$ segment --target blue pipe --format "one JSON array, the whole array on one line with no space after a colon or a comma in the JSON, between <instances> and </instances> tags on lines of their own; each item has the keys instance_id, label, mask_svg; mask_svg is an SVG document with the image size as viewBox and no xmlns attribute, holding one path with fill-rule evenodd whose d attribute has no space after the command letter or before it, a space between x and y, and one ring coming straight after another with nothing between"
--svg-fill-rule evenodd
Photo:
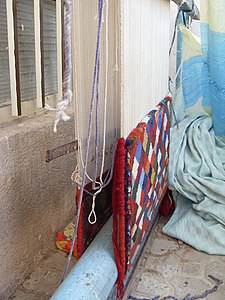
<instances>
[{"instance_id":1,"label":"blue pipe","mask_svg":"<svg viewBox=\"0 0 225 300\"><path fill-rule=\"evenodd\" d=\"M101 230L85 252L65 279L63 283L59 287L51 298L51 300L97 300L95 299L103 300L107 299L115 284L118 274L116 264L114 258L114 254L112 240L112 217L109 220Z\"/></svg>"}]
</instances>

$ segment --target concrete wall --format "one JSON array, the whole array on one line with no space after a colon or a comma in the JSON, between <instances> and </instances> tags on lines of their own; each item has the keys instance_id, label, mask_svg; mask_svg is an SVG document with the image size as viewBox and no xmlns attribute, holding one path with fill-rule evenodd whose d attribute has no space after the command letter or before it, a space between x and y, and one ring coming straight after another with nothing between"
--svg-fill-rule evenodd
<instances>
[{"instance_id":1,"label":"concrete wall","mask_svg":"<svg viewBox=\"0 0 225 300\"><path fill-rule=\"evenodd\" d=\"M0 299L7 299L7 295L37 266L39 262L50 250L55 248L55 235L57 230L63 228L71 217L75 215L74 201L74 187L71 182L70 176L74 169L76 161L74 153L62 157L48 164L45 161L46 150L50 149L70 141L74 140L74 123L73 119L66 123L60 123L59 129L57 134L53 133L53 115L50 113L28 118L22 118L7 124L1 125L0 130L0 234L0 255L1 259L0 270Z\"/></svg>"}]
</instances>

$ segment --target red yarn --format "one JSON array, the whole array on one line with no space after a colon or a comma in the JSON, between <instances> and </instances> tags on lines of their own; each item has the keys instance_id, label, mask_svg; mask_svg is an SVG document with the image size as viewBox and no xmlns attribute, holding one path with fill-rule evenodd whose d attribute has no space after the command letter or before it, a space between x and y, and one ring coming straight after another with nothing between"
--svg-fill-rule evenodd
<instances>
[{"instance_id":1,"label":"red yarn","mask_svg":"<svg viewBox=\"0 0 225 300\"><path fill-rule=\"evenodd\" d=\"M115 259L118 271L118 277L116 282L117 286L117 298L122 299L124 292L125 268L126 261L125 252L125 177L124 179L125 171L125 156L126 158L125 142L124 138L119 138L115 157L114 170L113 191L112 196L113 218L113 231L112 238L114 249Z\"/></svg>"},{"instance_id":2,"label":"red yarn","mask_svg":"<svg viewBox=\"0 0 225 300\"><path fill-rule=\"evenodd\" d=\"M83 218L82 213L83 210L81 209L80 219L79 220L77 232L77 242L76 240L77 248L77 259L79 259L83 253L84 249L83 248L83 239L84 241L83 234L83 220L82 222ZM80 189L81 188L77 187L76 196L76 200L77 204L80 197Z\"/></svg>"},{"instance_id":3,"label":"red yarn","mask_svg":"<svg viewBox=\"0 0 225 300\"><path fill-rule=\"evenodd\" d=\"M165 195L161 205L159 211L161 215L166 217L170 215L173 210L175 209L175 204L173 199L169 192L169 191L168 189Z\"/></svg>"}]
</instances>

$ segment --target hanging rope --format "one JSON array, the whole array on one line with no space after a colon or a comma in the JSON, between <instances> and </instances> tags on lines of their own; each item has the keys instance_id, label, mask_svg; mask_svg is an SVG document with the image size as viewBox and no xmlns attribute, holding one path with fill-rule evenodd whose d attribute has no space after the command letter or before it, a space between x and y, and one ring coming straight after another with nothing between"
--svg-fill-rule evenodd
<instances>
[{"instance_id":1,"label":"hanging rope","mask_svg":"<svg viewBox=\"0 0 225 300\"><path fill-rule=\"evenodd\" d=\"M172 38L171 45L169 51L169 56L171 56L171 54L174 44L176 38L177 30L178 23L179 19L179 16L181 11L181 7L179 6L177 14L175 20L174 29Z\"/></svg>"},{"instance_id":2,"label":"hanging rope","mask_svg":"<svg viewBox=\"0 0 225 300\"><path fill-rule=\"evenodd\" d=\"M178 11L175 20L174 29L171 44L169 51L169 56L170 58L171 54L174 44L176 37L178 24L180 12L181 12L181 4L178 9ZM175 111L173 105L172 100L171 102L171 109L175 122L176 125L179 130L179 126ZM170 95L173 95L171 88L171 83L173 83L173 82L170 76L168 78L168 90Z\"/></svg>"},{"instance_id":3,"label":"hanging rope","mask_svg":"<svg viewBox=\"0 0 225 300\"><path fill-rule=\"evenodd\" d=\"M89 224L96 224L97 218L95 211L95 203L96 197L102 190L105 187L109 184L112 178L114 160L112 166L103 182L103 176L105 161L106 134L107 115L108 79L108 1L105 1L105 8L106 12L105 23L105 57L106 61L105 66L105 74L106 78L105 82L104 105L104 114L103 137L102 156L102 160L100 172L99 182L97 181L98 165L99 131L99 126L98 122L99 116L99 95L100 73L100 51L98 52L96 68L96 86L93 85L92 93L94 90L94 97L96 93L96 104L95 125L96 123L95 132L95 156L94 175L93 180L87 173L83 174L92 182L92 189L96 191L95 193L87 193L92 196L92 209L88 217ZM79 167L77 166L74 172L71 177L73 181L75 181L80 187L81 185L80 183L81 179L79 173ZM82 144L80 140L79 142L80 148L78 145L79 153L80 157L79 157L83 170L84 166L82 154ZM99 10L103 9L99 4ZM79 125L77 122L77 131ZM84 192L88 192L85 190L84 188ZM95 80L92 81L95 82Z\"/></svg>"},{"instance_id":4,"label":"hanging rope","mask_svg":"<svg viewBox=\"0 0 225 300\"><path fill-rule=\"evenodd\" d=\"M89 120L88 131L87 145L85 154L85 158L83 174L82 183L80 187L80 195L78 203L77 213L76 220L76 224L70 250L65 269L63 274L62 281L64 280L67 274L71 259L75 243L75 241L77 237L77 232L80 215L85 183L85 175L87 171L88 160L90 144L91 137L92 119L93 121L94 104L95 92L97 84L98 83L99 83L100 57L101 35L103 19L104 4L104 0L99 0L98 3L98 24L97 41L95 59L95 64L93 78L93 83L91 95Z\"/></svg>"},{"instance_id":5,"label":"hanging rope","mask_svg":"<svg viewBox=\"0 0 225 300\"><path fill-rule=\"evenodd\" d=\"M65 62L65 66L63 76L63 84L62 82L63 95L62 100L57 104L57 108L53 108L47 104L45 104L45 109L52 111L56 111L56 113L54 125L54 132L57 132L57 126L60 120L68 121L71 118L66 114L65 110L68 106L70 104L72 95L71 86L72 61L71 58L72 58L71 39L72 9L71 0L65 0L65 36L64 40Z\"/></svg>"},{"instance_id":6,"label":"hanging rope","mask_svg":"<svg viewBox=\"0 0 225 300\"><path fill-rule=\"evenodd\" d=\"M106 0L105 5L106 9L106 13L105 20L106 20L105 25L105 57L106 61L105 66L105 73L106 79L105 83L104 100L104 116L103 133L103 137L102 156L103 154L101 167L100 174L100 184L103 185L103 176L105 160L105 155L106 141L107 113L107 108L108 88L108 62L109 58L108 43L109 36L108 35L108 9L109 11L108 4L108 0ZM97 173L97 165L95 168L95 178L94 178L96 181ZM97 134L96 137L97 138L98 138Z\"/></svg>"}]
</instances>

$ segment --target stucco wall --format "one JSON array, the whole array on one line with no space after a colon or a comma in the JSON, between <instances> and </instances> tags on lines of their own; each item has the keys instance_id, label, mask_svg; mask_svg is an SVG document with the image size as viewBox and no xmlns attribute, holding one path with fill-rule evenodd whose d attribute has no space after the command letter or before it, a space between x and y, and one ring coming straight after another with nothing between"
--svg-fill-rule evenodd
<instances>
[{"instance_id":1,"label":"stucco wall","mask_svg":"<svg viewBox=\"0 0 225 300\"><path fill-rule=\"evenodd\" d=\"M53 116L51 113L27 118L22 118L7 124L1 126L0 131L0 235L0 254L1 258L0 271L0 299L7 299L6 296L37 266L39 262L49 251L55 247L54 239L56 231L66 225L68 220L75 214L74 202L74 187L71 182L70 176L75 166L75 153L69 154L57 159L49 164L45 162L45 158L46 150L50 149L70 141L74 140L74 126L73 119L66 123L60 123L59 129L57 134L53 133Z\"/></svg>"}]
</instances>

